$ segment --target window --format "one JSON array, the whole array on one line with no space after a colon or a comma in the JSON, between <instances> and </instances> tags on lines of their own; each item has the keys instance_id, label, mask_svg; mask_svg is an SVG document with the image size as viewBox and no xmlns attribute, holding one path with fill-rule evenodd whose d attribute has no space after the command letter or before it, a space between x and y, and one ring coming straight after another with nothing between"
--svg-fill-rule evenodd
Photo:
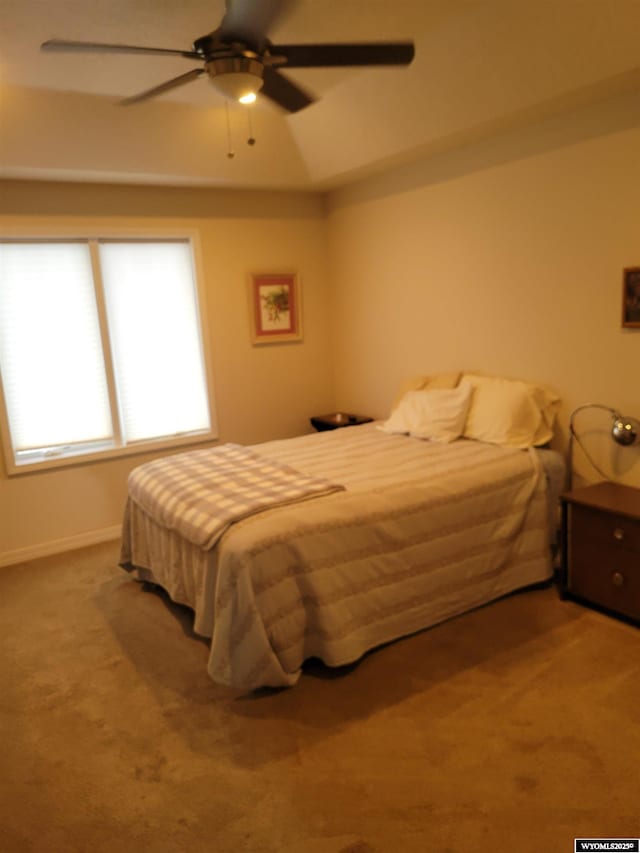
<instances>
[{"instance_id":1,"label":"window","mask_svg":"<svg viewBox=\"0 0 640 853\"><path fill-rule=\"evenodd\" d=\"M189 240L76 239L0 241L0 373L4 400L3 437L10 473L97 456L119 454L213 437L192 245Z\"/></svg>"}]
</instances>

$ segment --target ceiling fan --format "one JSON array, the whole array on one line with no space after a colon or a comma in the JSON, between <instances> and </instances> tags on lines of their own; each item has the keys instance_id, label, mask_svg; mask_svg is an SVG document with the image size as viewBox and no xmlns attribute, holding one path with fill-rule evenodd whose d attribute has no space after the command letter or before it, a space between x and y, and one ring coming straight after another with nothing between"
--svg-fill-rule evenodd
<instances>
[{"instance_id":1,"label":"ceiling fan","mask_svg":"<svg viewBox=\"0 0 640 853\"><path fill-rule=\"evenodd\" d=\"M254 102L258 91L289 112L294 113L314 102L315 98L283 74L280 70L294 68L382 65L408 65L414 57L413 42L394 42L274 45L267 38L267 32L292 4L294 0L226 0L226 11L217 29L195 40L190 51L129 45L51 39L40 45L44 51L143 54L177 56L204 62L204 67L195 68L161 84L120 102L123 106L141 102L183 85L206 73L221 93L245 103Z\"/></svg>"}]
</instances>

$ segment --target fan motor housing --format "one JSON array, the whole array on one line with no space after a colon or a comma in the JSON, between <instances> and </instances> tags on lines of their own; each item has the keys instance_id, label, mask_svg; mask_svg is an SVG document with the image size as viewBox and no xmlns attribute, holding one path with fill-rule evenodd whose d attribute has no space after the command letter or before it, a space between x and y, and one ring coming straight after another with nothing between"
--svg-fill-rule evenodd
<instances>
[{"instance_id":1,"label":"fan motor housing","mask_svg":"<svg viewBox=\"0 0 640 853\"><path fill-rule=\"evenodd\" d=\"M216 58L206 61L205 65L207 72L212 79L220 75L231 74L248 74L261 79L263 78L264 66L258 59L243 57L227 57L223 58Z\"/></svg>"}]
</instances>

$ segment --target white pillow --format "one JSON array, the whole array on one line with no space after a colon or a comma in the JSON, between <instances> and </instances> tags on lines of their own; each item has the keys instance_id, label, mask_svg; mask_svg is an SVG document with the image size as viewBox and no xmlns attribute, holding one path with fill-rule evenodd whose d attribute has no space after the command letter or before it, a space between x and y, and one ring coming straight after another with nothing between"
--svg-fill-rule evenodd
<instances>
[{"instance_id":1,"label":"white pillow","mask_svg":"<svg viewBox=\"0 0 640 853\"><path fill-rule=\"evenodd\" d=\"M553 426L560 399L547 388L522 381L468 374L464 374L463 380L472 386L473 391L464 434L466 438L524 449L549 443L553 435Z\"/></svg>"},{"instance_id":2,"label":"white pillow","mask_svg":"<svg viewBox=\"0 0 640 853\"><path fill-rule=\"evenodd\" d=\"M411 391L405 394L399 405L395 408L390 417L380 428L385 432L392 433L408 434L414 437L441 442L451 442L460 437L464 428L471 395L471 385L463 381L456 389L439 389Z\"/></svg>"}]
</instances>

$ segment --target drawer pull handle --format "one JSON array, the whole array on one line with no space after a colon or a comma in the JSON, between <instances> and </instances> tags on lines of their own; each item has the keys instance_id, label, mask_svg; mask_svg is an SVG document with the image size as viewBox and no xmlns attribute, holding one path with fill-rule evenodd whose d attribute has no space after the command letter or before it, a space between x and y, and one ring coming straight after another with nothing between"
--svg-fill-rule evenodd
<instances>
[{"instance_id":1,"label":"drawer pull handle","mask_svg":"<svg viewBox=\"0 0 640 853\"><path fill-rule=\"evenodd\" d=\"M614 572L612 575L612 582L615 586L619 588L623 586L625 581L624 575L619 572Z\"/></svg>"},{"instance_id":2,"label":"drawer pull handle","mask_svg":"<svg viewBox=\"0 0 640 853\"><path fill-rule=\"evenodd\" d=\"M624 530L622 528L616 527L613 532L613 536L615 540L620 541L624 540L625 534Z\"/></svg>"}]
</instances>

